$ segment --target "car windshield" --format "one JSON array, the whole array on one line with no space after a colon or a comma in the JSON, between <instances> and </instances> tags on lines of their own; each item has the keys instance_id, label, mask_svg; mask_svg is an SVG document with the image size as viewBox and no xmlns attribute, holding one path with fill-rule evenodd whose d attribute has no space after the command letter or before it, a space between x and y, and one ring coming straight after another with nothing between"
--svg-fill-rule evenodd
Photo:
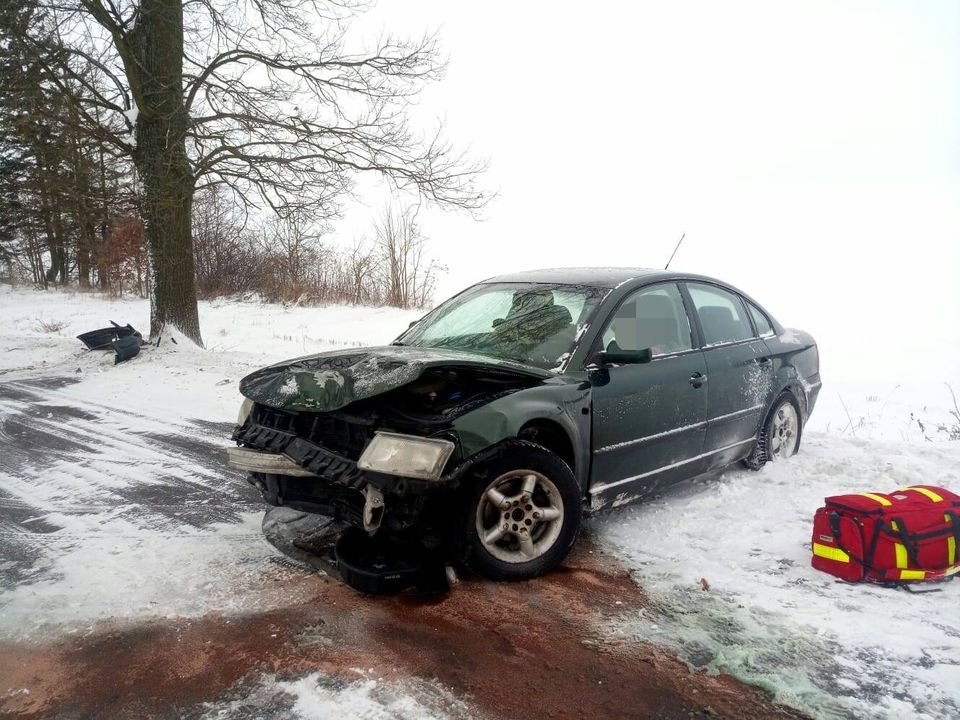
<instances>
[{"instance_id":1,"label":"car windshield","mask_svg":"<svg viewBox=\"0 0 960 720\"><path fill-rule=\"evenodd\" d=\"M569 356L584 327L592 316L606 290L592 286L524 283L492 283L477 285L444 303L411 328L401 339L403 345L453 349L473 352L553 370L559 370Z\"/></svg>"}]
</instances>

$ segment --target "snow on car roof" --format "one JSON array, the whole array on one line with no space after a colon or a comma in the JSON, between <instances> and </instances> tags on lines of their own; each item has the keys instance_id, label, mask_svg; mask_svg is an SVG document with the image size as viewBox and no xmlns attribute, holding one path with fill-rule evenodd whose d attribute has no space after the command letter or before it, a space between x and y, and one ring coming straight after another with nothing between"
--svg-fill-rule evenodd
<instances>
[{"instance_id":1,"label":"snow on car roof","mask_svg":"<svg viewBox=\"0 0 960 720\"><path fill-rule=\"evenodd\" d=\"M651 275L665 272L661 270L646 268L584 267L578 268L557 268L533 270L503 275L490 278L484 282L488 283L499 282L521 282L571 284L589 285L601 287L614 287L626 281L643 276Z\"/></svg>"}]
</instances>

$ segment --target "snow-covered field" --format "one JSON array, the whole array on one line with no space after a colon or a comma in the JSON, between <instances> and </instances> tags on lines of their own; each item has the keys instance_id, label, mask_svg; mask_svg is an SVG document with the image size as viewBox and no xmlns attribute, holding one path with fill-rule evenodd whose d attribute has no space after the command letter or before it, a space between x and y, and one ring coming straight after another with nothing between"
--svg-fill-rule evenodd
<instances>
[{"instance_id":1,"label":"snow-covered field","mask_svg":"<svg viewBox=\"0 0 960 720\"><path fill-rule=\"evenodd\" d=\"M281 307L234 300L200 304L206 351L167 341L116 367L110 353L87 353L74 336L114 320L148 330L148 303L138 300L109 301L89 294L0 289L0 448L0 591L0 641L79 632L106 620L240 613L290 601L274 588L289 570L259 532L259 499L219 459L238 405L237 380L256 367L284 358L338 347L389 342L419 314L386 309ZM947 380L960 390L960 378L894 378L886 385L857 386L836 381L824 366L824 390L798 457L755 473L736 470L681 485L663 497L594 519L588 527L624 560L651 601L648 608L625 610L620 622L601 631L666 644L692 665L726 672L769 689L780 700L820 717L960 717L960 582L949 583L930 595L839 584L809 568L810 522L824 496L846 491L888 490L919 483L960 488L960 442L950 442L937 425L950 422ZM343 717L411 717L459 714L441 690L424 691L363 677L348 683L313 674L296 681L267 679L232 705L209 708L208 718L240 716L263 695L287 697L292 715L323 717L335 705Z\"/></svg>"}]
</instances>

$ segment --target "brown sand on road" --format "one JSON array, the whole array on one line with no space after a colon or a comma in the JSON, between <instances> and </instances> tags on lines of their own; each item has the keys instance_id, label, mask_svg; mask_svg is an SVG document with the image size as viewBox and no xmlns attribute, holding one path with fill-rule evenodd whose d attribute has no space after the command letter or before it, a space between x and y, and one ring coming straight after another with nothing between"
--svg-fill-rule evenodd
<instances>
[{"instance_id":1,"label":"brown sand on road","mask_svg":"<svg viewBox=\"0 0 960 720\"><path fill-rule=\"evenodd\" d=\"M0 715L7 717L170 717L196 714L198 703L214 701L267 673L293 679L316 670L354 680L347 668L369 668L384 679L434 678L486 716L505 718L687 718L694 717L749 718L800 717L795 713L773 704L766 695L729 677L695 673L659 647L627 639L611 641L595 630L645 602L642 593L615 559L602 553L584 537L561 571L528 583L495 584L469 578L438 599L364 597L331 578L294 569L287 580L297 603L283 609L245 616L208 616L101 628L89 634L48 642L0 645Z\"/></svg>"}]
</instances>

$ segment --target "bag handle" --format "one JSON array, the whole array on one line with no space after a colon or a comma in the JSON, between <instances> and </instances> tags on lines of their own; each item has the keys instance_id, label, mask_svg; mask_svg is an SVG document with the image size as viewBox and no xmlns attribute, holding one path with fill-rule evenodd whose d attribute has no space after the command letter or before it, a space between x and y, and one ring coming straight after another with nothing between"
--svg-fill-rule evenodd
<instances>
[{"instance_id":1,"label":"bag handle","mask_svg":"<svg viewBox=\"0 0 960 720\"><path fill-rule=\"evenodd\" d=\"M918 558L916 545L912 538L902 517L896 517L888 524L882 520L878 521L878 530L899 539L906 549L909 561L916 567L921 567ZM892 528L895 523L896 529Z\"/></svg>"},{"instance_id":2,"label":"bag handle","mask_svg":"<svg viewBox=\"0 0 960 720\"><path fill-rule=\"evenodd\" d=\"M953 532L953 534L959 546L960 544L960 518L958 518L957 514L950 510L946 510L945 514L949 519Z\"/></svg>"},{"instance_id":3,"label":"bag handle","mask_svg":"<svg viewBox=\"0 0 960 720\"><path fill-rule=\"evenodd\" d=\"M878 572L868 561L853 554L842 542L840 538L840 514L834 511L829 514L828 519L833 539L839 549L867 570L871 571ZM870 552L872 562L872 551L871 554Z\"/></svg>"}]
</instances>

